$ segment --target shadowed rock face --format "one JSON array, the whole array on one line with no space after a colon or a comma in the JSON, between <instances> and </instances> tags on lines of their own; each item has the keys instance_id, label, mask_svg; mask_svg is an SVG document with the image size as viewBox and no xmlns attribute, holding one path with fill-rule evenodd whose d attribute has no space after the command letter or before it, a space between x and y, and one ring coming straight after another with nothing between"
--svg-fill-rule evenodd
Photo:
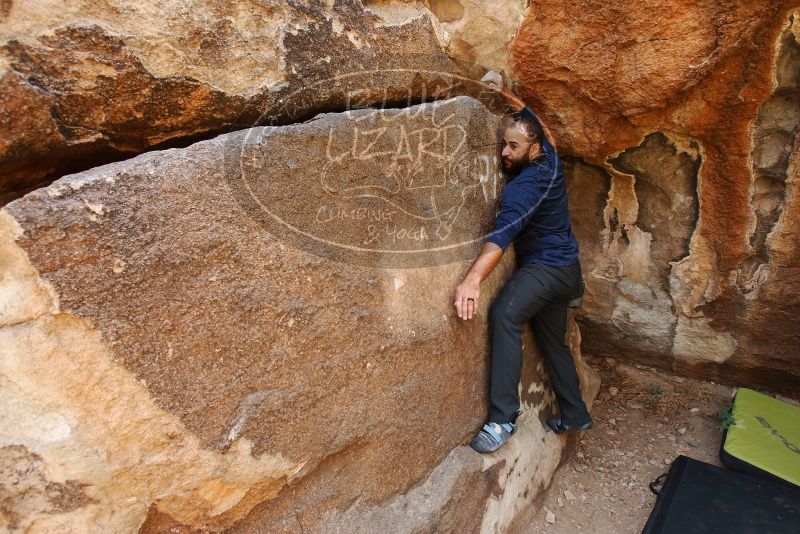
<instances>
[{"instance_id":1,"label":"shadowed rock face","mask_svg":"<svg viewBox=\"0 0 800 534\"><path fill-rule=\"evenodd\" d=\"M696 194L699 157L677 151L664 134L657 132L646 137L642 145L627 150L609 162L617 171L635 176L634 190L638 203L637 227L651 235L650 253L654 269L650 276L660 283L665 291L669 289L670 262L678 261L688 254L690 238L697 222L698 205Z\"/></svg>"},{"instance_id":2,"label":"shadowed rock face","mask_svg":"<svg viewBox=\"0 0 800 534\"><path fill-rule=\"evenodd\" d=\"M9 268L1 282L0 373L2 406L13 406L0 429L0 446L8 442L24 447L4 456L44 472L71 504L54 514L49 502L5 489L19 525L53 531L91 522L104 530L155 532L171 527L249 532L257 528L270 532L321 531L392 532L504 530L523 520L561 460L567 439L545 431L541 420L555 408L544 366L527 331L521 395L526 412L515 438L496 455L481 457L466 446L486 416L488 350L485 315L467 324L455 316L450 299L468 264L443 248L490 225L500 187L471 167L482 163L466 154L492 156L499 119L473 98L460 98L398 110L326 114L301 125L248 129L177 149L158 151L63 178L8 204L0 213L0 259ZM302 244L270 227L241 195L242 185L252 186L253 198L292 208L278 214L292 227L342 245L362 244L376 208L396 210L392 223L424 216L433 190L437 207L460 206L447 236L414 243L434 257L431 261L401 269L388 250L354 262L313 240ZM568 336L581 372L585 399L592 400L598 388L597 377L580 361L580 336L572 320ZM481 309L485 310L515 263L511 253L483 286ZM396 186L341 195L351 179L363 184L367 177ZM320 205L338 205L340 232L318 218ZM418 169L426 180L416 194L400 185ZM390 124L380 139L361 135ZM372 150L352 149L355 136ZM385 236L382 251L394 242ZM480 242L466 248L473 255Z\"/></svg>"},{"instance_id":3,"label":"shadowed rock face","mask_svg":"<svg viewBox=\"0 0 800 534\"><path fill-rule=\"evenodd\" d=\"M753 143L753 162L752 213L750 221L750 253L730 275L730 286L725 289L730 300L723 299L709 304L709 312L720 318L720 323L739 334L740 343L747 349L737 360L738 365L760 376L762 381L780 381L780 377L788 377L787 382L799 385L795 379L798 372L798 314L800 310L800 254L796 245L799 238L797 184L800 173L800 47L798 41L798 16L795 12L792 30L780 35L779 53L775 61L774 74L777 83L771 96L761 104L754 126Z\"/></svg>"},{"instance_id":4,"label":"shadowed rock face","mask_svg":"<svg viewBox=\"0 0 800 534\"><path fill-rule=\"evenodd\" d=\"M627 358L724 382L790 391L800 387L800 332L797 328L797 226L793 221L798 123L798 77L800 72L797 0L756 4L742 0L666 6L659 3L541 1L534 3L511 48L511 62L521 93L551 127L561 152L575 157L568 169L573 220L582 235L582 263L593 266L587 280L590 292L580 318L587 350L593 353Z\"/></svg>"}]
</instances>

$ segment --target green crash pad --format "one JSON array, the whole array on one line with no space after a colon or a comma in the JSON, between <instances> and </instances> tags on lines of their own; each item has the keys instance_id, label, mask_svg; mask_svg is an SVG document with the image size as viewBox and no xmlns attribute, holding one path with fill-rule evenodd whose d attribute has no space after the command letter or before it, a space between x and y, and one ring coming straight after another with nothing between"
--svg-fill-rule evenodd
<instances>
[{"instance_id":1,"label":"green crash pad","mask_svg":"<svg viewBox=\"0 0 800 534\"><path fill-rule=\"evenodd\" d=\"M791 486L800 487L800 407L792 405L756 391L739 387L733 400L732 413L733 422L725 431L720 451L720 459L728 468L745 473L775 480Z\"/></svg>"}]
</instances>

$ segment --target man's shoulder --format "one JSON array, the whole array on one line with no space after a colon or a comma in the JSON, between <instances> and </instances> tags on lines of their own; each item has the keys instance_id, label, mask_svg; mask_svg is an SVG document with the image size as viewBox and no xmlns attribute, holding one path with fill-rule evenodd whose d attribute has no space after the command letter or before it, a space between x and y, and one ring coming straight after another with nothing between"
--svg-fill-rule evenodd
<instances>
[{"instance_id":1,"label":"man's shoulder","mask_svg":"<svg viewBox=\"0 0 800 534\"><path fill-rule=\"evenodd\" d=\"M556 169L553 158L548 155L542 155L529 163L520 173L517 178L521 178L520 182L527 182L538 183L544 180L550 179L555 173Z\"/></svg>"}]
</instances>

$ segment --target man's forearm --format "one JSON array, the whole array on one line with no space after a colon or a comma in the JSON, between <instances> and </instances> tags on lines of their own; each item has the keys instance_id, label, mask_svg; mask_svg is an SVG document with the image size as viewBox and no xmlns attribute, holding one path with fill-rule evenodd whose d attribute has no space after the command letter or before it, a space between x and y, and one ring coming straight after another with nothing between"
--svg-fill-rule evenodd
<instances>
[{"instance_id":1,"label":"man's forearm","mask_svg":"<svg viewBox=\"0 0 800 534\"><path fill-rule=\"evenodd\" d=\"M486 242L472 266L465 277L472 279L478 283L482 282L492 271L501 260L504 253L503 249L496 244L491 242Z\"/></svg>"},{"instance_id":2,"label":"man's forearm","mask_svg":"<svg viewBox=\"0 0 800 534\"><path fill-rule=\"evenodd\" d=\"M456 287L454 304L456 308L458 316L465 320L471 319L478 310L478 301L480 293L480 282L488 276L503 256L504 250L496 244L491 242L486 242L483 247L477 258L461 283Z\"/></svg>"},{"instance_id":3,"label":"man's forearm","mask_svg":"<svg viewBox=\"0 0 800 534\"><path fill-rule=\"evenodd\" d=\"M502 87L504 88L498 92L502 95L515 111L518 111L522 109L526 106L525 102L522 100L514 93L506 87Z\"/></svg>"}]
</instances>

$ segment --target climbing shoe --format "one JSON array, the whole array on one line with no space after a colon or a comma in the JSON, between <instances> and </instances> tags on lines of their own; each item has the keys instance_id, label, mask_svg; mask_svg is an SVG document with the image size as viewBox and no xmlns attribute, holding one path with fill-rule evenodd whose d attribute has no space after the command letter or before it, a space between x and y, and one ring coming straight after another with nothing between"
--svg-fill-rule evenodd
<instances>
[{"instance_id":1,"label":"climbing shoe","mask_svg":"<svg viewBox=\"0 0 800 534\"><path fill-rule=\"evenodd\" d=\"M512 417L510 422L502 424L490 421L486 423L473 439L470 445L476 452L483 453L493 452L500 448L514 433L517 427L517 417L522 413L518 410Z\"/></svg>"},{"instance_id":2,"label":"climbing shoe","mask_svg":"<svg viewBox=\"0 0 800 534\"><path fill-rule=\"evenodd\" d=\"M592 420L590 417L589 421L578 425L570 425L564 424L560 418L547 418L547 424L554 432L559 434L570 431L584 431L592 428Z\"/></svg>"}]
</instances>

